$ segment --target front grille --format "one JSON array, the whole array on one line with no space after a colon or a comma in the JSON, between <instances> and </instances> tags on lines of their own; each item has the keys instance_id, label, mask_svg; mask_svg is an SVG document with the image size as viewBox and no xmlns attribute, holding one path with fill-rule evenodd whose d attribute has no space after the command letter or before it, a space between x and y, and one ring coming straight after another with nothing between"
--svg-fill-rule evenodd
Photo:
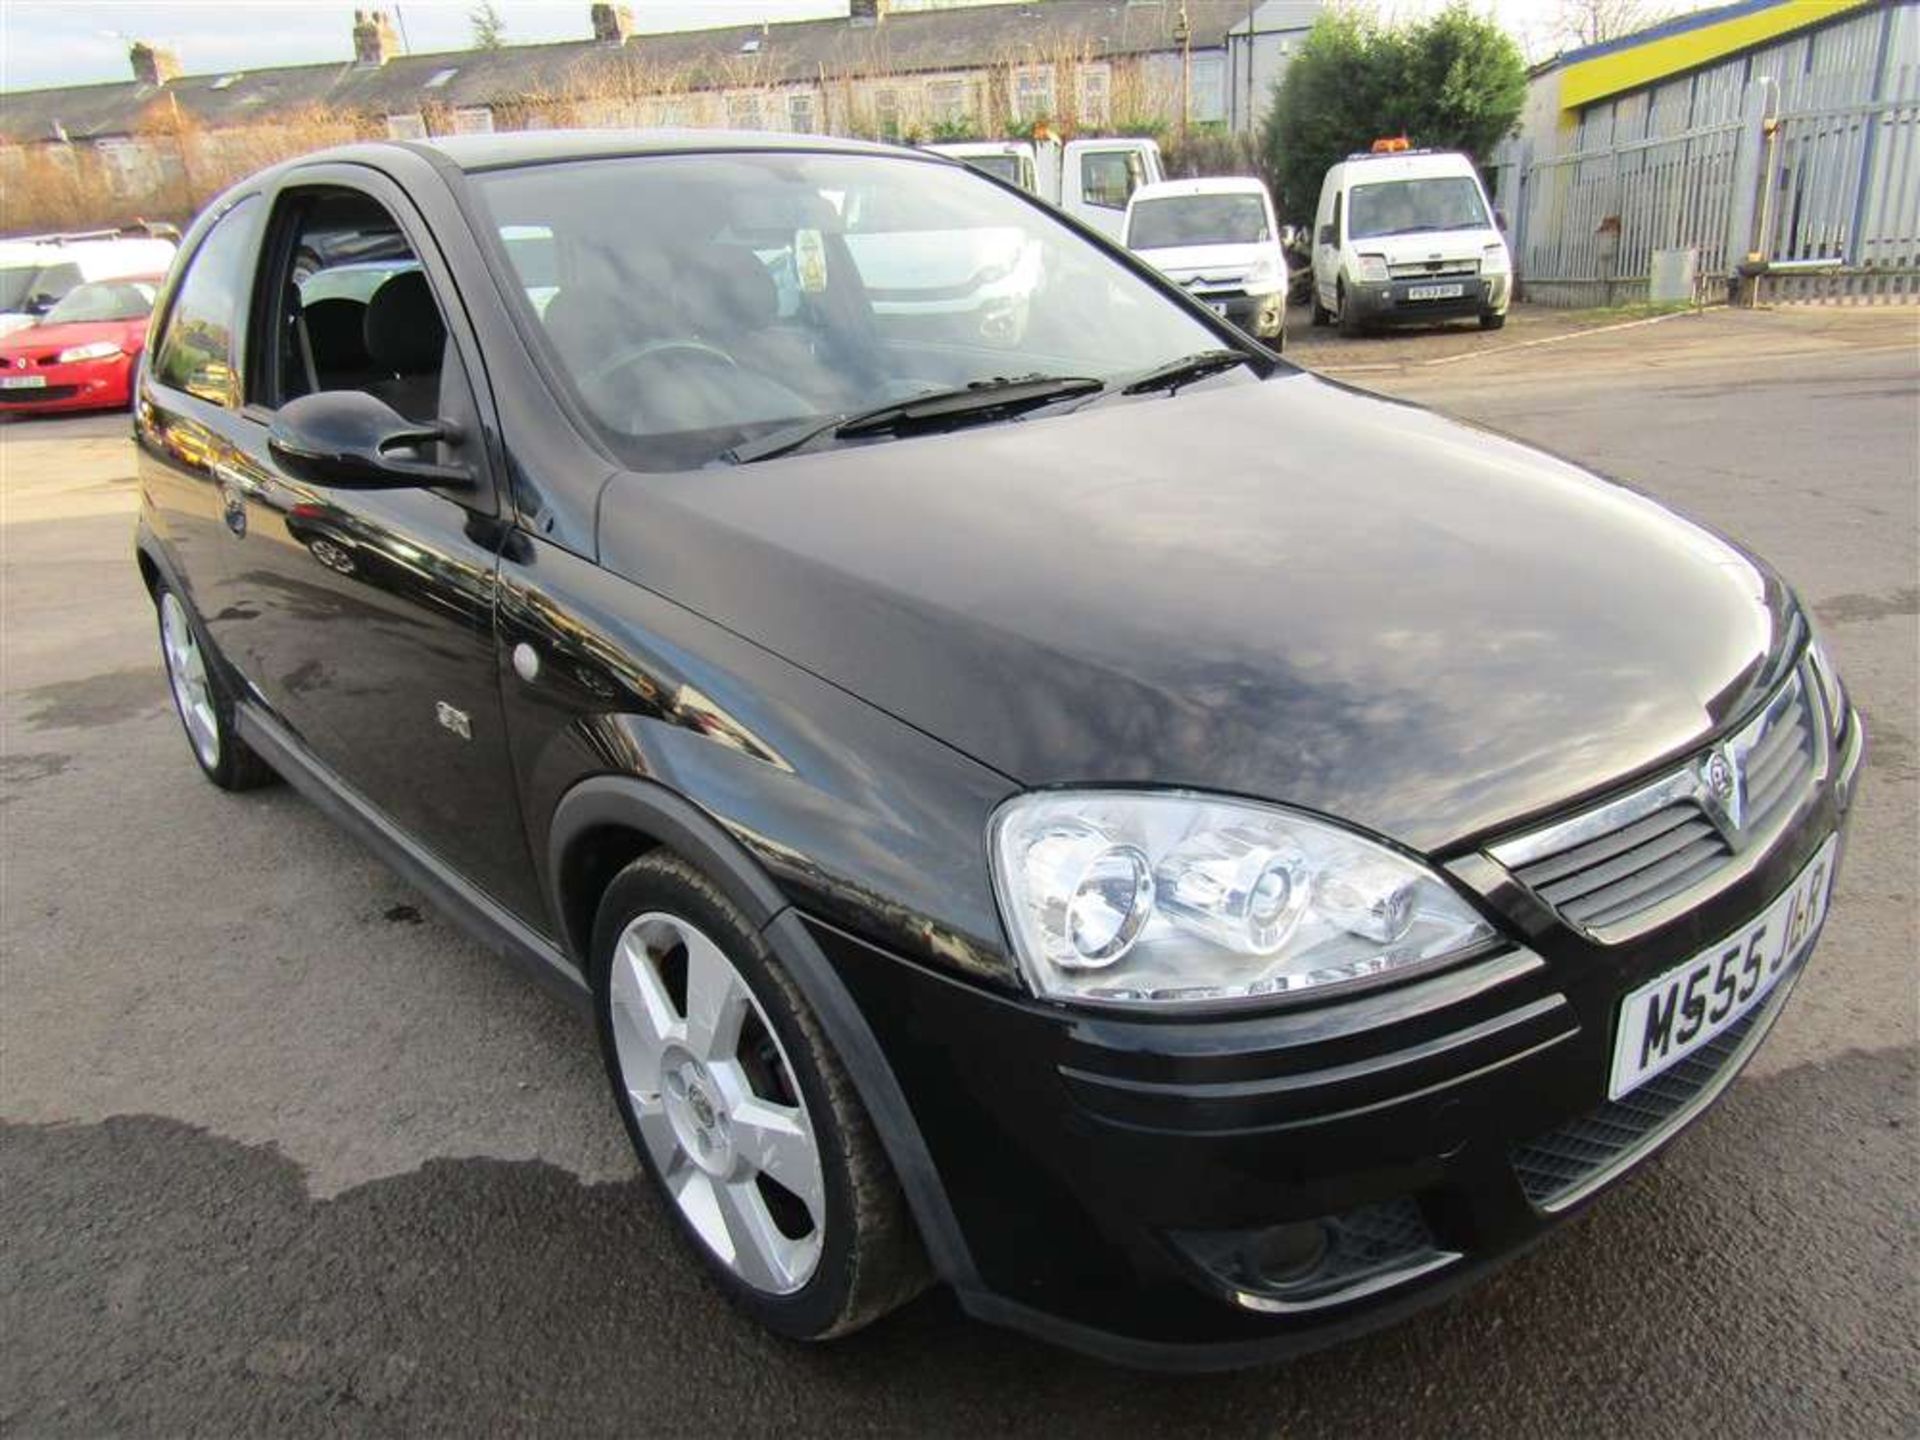
<instances>
[{"instance_id":1,"label":"front grille","mask_svg":"<svg viewBox=\"0 0 1920 1440\"><path fill-rule=\"evenodd\" d=\"M1791 672L1759 714L1730 740L1631 795L1490 848L1492 856L1567 922L1608 943L1628 939L1668 919L1683 902L1696 903L1741 873L1738 857L1765 852L1810 793L1826 758L1821 726L1804 677ZM1712 781L1720 770L1731 788L1719 792Z\"/></svg>"},{"instance_id":2,"label":"front grille","mask_svg":"<svg viewBox=\"0 0 1920 1440\"><path fill-rule=\"evenodd\" d=\"M1389 265L1389 273L1392 279L1406 279L1475 277L1481 272L1479 259L1456 259L1452 260L1412 262Z\"/></svg>"},{"instance_id":3,"label":"front grille","mask_svg":"<svg viewBox=\"0 0 1920 1440\"><path fill-rule=\"evenodd\" d=\"M1528 1199L1540 1209L1553 1210L1567 1206L1639 1159L1690 1119L1733 1074L1784 1003L1792 977L1782 981L1775 993L1717 1036L1625 1095L1554 1131L1512 1149L1510 1157L1515 1174Z\"/></svg>"},{"instance_id":4,"label":"front grille","mask_svg":"<svg viewBox=\"0 0 1920 1440\"><path fill-rule=\"evenodd\" d=\"M70 398L79 392L80 387L76 385L51 385L34 389L0 390L0 404L18 404Z\"/></svg>"}]
</instances>

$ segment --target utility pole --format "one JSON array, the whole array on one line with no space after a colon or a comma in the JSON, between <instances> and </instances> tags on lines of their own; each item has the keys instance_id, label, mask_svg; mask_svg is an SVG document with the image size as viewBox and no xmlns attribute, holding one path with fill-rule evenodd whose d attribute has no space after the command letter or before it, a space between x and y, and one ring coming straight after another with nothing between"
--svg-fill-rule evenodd
<instances>
[{"instance_id":1,"label":"utility pole","mask_svg":"<svg viewBox=\"0 0 1920 1440\"><path fill-rule=\"evenodd\" d=\"M1182 63L1179 124L1178 132L1182 142L1186 138L1190 112L1191 78L1191 25L1184 0L1182 0L1176 19L1173 37L1181 51Z\"/></svg>"},{"instance_id":2,"label":"utility pole","mask_svg":"<svg viewBox=\"0 0 1920 1440\"><path fill-rule=\"evenodd\" d=\"M1258 0L1248 0L1247 17L1245 107L1242 129L1249 133L1254 129L1254 93L1255 89L1254 70L1257 48L1255 14Z\"/></svg>"}]
</instances>

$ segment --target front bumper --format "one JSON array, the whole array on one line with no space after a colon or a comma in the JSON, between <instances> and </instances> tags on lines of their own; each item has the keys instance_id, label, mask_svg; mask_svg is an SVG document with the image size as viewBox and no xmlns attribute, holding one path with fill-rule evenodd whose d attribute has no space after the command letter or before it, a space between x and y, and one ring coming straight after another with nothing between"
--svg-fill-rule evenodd
<instances>
[{"instance_id":1,"label":"front bumper","mask_svg":"<svg viewBox=\"0 0 1920 1440\"><path fill-rule=\"evenodd\" d=\"M1453 867L1523 943L1424 980L1255 1018L1151 1019L1101 1016L993 991L911 964L817 921L808 926L868 1021L911 1109L970 1264L957 1287L970 1312L1125 1364L1184 1369L1226 1368L1282 1357L1371 1329L1433 1302L1529 1247L1597 1190L1661 1146L1715 1099L1763 1039L1809 960L1812 940L1766 1001L1665 1079L1630 1093L1638 1119L1606 1097L1615 1013L1626 993L1748 923L1843 826L1860 758L1860 723L1854 716L1830 773L1790 828L1738 884L1632 944L1603 945L1542 917L1515 882L1491 862ZM1582 1175L1542 1175L1542 1147L1585 1126L1638 1124Z\"/></svg>"},{"instance_id":2,"label":"front bumper","mask_svg":"<svg viewBox=\"0 0 1920 1440\"><path fill-rule=\"evenodd\" d=\"M1504 275L1472 277L1407 278L1380 282L1347 282L1345 301L1358 319L1367 324L1415 324L1504 313L1509 303L1510 277ZM1419 288L1456 284L1462 286L1462 295L1445 298L1414 298L1413 292Z\"/></svg>"},{"instance_id":3,"label":"front bumper","mask_svg":"<svg viewBox=\"0 0 1920 1440\"><path fill-rule=\"evenodd\" d=\"M26 389L0 389L0 413L41 413L125 407L130 403L133 357L123 354L105 359L65 364L50 364L37 367L31 373L45 381L43 386ZM11 375L22 373L10 369L4 373Z\"/></svg>"}]
</instances>

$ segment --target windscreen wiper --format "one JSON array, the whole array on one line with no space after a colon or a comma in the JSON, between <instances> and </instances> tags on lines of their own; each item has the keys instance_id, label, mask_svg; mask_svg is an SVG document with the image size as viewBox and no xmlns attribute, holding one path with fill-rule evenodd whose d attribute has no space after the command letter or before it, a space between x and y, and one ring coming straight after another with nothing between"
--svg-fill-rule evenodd
<instances>
[{"instance_id":1,"label":"windscreen wiper","mask_svg":"<svg viewBox=\"0 0 1920 1440\"><path fill-rule=\"evenodd\" d=\"M1195 353L1151 368L1121 385L1118 394L1131 395L1160 390L1176 391L1187 384L1243 364L1253 364L1255 357L1248 352L1236 349L1219 348Z\"/></svg>"},{"instance_id":2,"label":"windscreen wiper","mask_svg":"<svg viewBox=\"0 0 1920 1440\"><path fill-rule=\"evenodd\" d=\"M1063 399L1094 395L1105 388L1105 382L1090 376L1030 375L976 380L961 388L928 392L854 412L805 421L733 447L719 458L734 464L745 464L793 453L825 439L846 439L940 425L949 421L974 420L1017 414Z\"/></svg>"}]
</instances>

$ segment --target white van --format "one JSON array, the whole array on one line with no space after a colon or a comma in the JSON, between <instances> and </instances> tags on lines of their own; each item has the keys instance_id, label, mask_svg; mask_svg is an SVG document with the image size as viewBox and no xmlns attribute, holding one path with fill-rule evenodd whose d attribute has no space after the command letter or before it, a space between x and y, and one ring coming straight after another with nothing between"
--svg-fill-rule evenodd
<instances>
[{"instance_id":1,"label":"white van","mask_svg":"<svg viewBox=\"0 0 1920 1440\"><path fill-rule=\"evenodd\" d=\"M1113 239L1121 238L1128 201L1140 186L1159 182L1165 177L1159 147L1152 139L1118 137L1095 139L1024 141L963 142L931 144L926 149L957 159L1005 179L1054 204Z\"/></svg>"},{"instance_id":2,"label":"white van","mask_svg":"<svg viewBox=\"0 0 1920 1440\"><path fill-rule=\"evenodd\" d=\"M1140 187L1133 194L1126 216L1124 243L1160 271L1246 331L1279 347L1283 342L1288 279L1287 267L1270 195L1262 181L1249 177L1219 177L1161 182Z\"/></svg>"},{"instance_id":3,"label":"white van","mask_svg":"<svg viewBox=\"0 0 1920 1440\"><path fill-rule=\"evenodd\" d=\"M83 282L163 274L170 266L177 246L165 238L124 238L0 243L0 336L30 327L73 287Z\"/></svg>"},{"instance_id":4,"label":"white van","mask_svg":"<svg viewBox=\"0 0 1920 1440\"><path fill-rule=\"evenodd\" d=\"M1313 324L1324 325L1337 318L1344 332L1355 334L1377 325L1475 317L1484 329L1499 329L1505 322L1512 290L1512 256L1471 159L1457 152L1402 151L1354 155L1328 169L1316 214L1313 255Z\"/></svg>"}]
</instances>

